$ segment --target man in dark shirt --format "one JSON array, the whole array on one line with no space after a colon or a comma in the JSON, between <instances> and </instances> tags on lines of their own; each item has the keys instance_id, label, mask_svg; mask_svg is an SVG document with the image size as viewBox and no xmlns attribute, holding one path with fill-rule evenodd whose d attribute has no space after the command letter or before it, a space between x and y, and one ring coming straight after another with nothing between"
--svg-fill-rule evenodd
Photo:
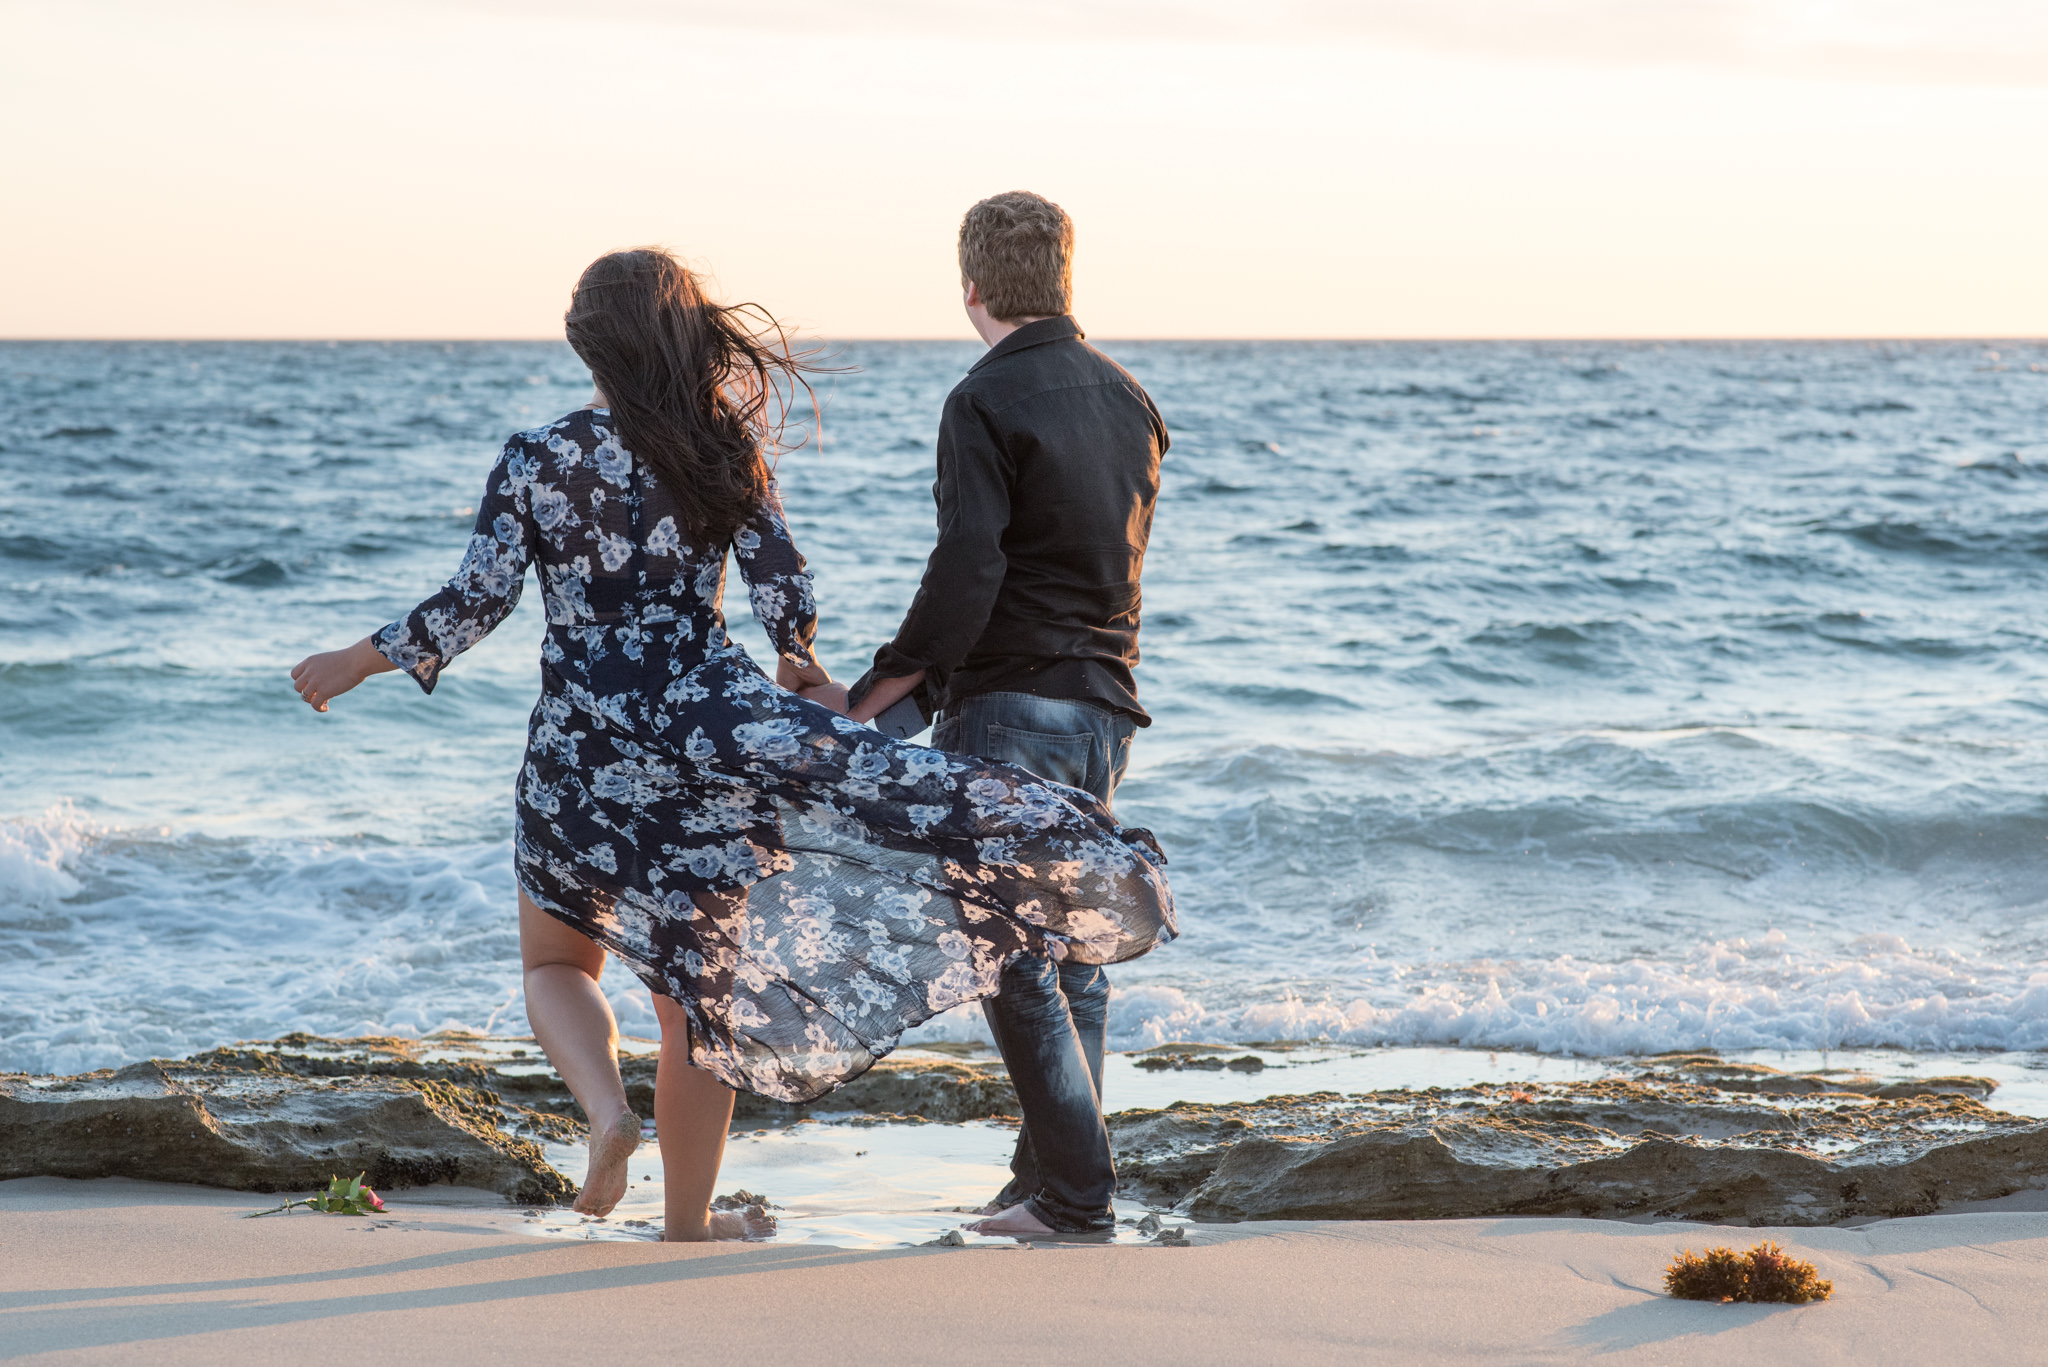
<instances>
[{"instance_id":1,"label":"man in dark shirt","mask_svg":"<svg viewBox=\"0 0 2048 1367\"><path fill-rule=\"evenodd\" d=\"M938 541L900 631L853 690L853 716L864 722L911 696L924 716L937 715L934 746L1015 764L1109 802L1127 765L1134 729L1150 724L1135 692L1141 568L1169 436L1148 395L1126 371L1087 343L1070 314L1072 223L1059 207L1035 195L1014 191L974 205L961 223L960 258L966 310L989 349L946 400L937 446ZM984 1010L1017 1092L1024 1119L1009 1182L977 1229L989 1233L1087 1232L1109 1229L1115 1176L1099 1100L1109 984L1102 968L1041 957L1012 964Z\"/></svg>"}]
</instances>

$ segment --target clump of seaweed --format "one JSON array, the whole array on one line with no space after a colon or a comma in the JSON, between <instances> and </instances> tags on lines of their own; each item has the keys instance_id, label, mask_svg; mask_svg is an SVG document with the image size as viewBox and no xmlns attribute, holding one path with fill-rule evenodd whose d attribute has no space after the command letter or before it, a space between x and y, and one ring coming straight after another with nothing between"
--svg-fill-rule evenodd
<instances>
[{"instance_id":1,"label":"clump of seaweed","mask_svg":"<svg viewBox=\"0 0 2048 1367\"><path fill-rule=\"evenodd\" d=\"M1787 1256L1777 1243L1765 1240L1743 1254L1726 1247L1709 1248L1703 1256L1686 1249L1665 1270L1665 1289L1674 1298L1726 1302L1803 1304L1829 1298L1833 1283L1819 1278L1814 1264Z\"/></svg>"}]
</instances>

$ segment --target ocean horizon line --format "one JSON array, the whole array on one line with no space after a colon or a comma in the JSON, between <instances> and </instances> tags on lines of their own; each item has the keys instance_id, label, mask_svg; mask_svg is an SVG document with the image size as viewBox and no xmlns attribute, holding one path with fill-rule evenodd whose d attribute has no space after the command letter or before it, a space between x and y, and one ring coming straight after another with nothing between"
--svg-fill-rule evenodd
<instances>
[{"instance_id":1,"label":"ocean horizon line","mask_svg":"<svg viewBox=\"0 0 2048 1367\"><path fill-rule=\"evenodd\" d=\"M1253 343L1363 345L1456 344L1657 345L1742 344L1959 343L2048 344L2048 330L2038 334L1680 334L1408 335L1158 335L1090 334L1093 340L1109 343ZM0 336L0 345L262 344L489 345L563 342L560 336L474 335L470 336L266 335ZM973 336L861 335L832 336L802 331L800 337L849 344L978 342Z\"/></svg>"}]
</instances>

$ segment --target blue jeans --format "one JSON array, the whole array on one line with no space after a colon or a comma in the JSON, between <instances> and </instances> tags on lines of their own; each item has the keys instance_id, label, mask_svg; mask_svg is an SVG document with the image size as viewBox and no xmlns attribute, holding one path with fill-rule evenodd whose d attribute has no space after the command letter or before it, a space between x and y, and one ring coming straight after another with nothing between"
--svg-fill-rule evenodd
<instances>
[{"instance_id":1,"label":"blue jeans","mask_svg":"<svg viewBox=\"0 0 2048 1367\"><path fill-rule=\"evenodd\" d=\"M1048 1228L1065 1233L1112 1229L1111 1201L1116 1180L1100 1099L1109 981L1101 966L1061 963L1042 956L1017 960L1003 974L999 995L981 1004L1018 1096L1023 1123L1011 1164L1012 1179L996 1202L1003 1208L1023 1201ZM1086 703L1001 692L971 696L939 718L931 742L937 748L1018 765L1043 778L1082 789L1109 803L1128 763L1135 724L1129 716Z\"/></svg>"}]
</instances>

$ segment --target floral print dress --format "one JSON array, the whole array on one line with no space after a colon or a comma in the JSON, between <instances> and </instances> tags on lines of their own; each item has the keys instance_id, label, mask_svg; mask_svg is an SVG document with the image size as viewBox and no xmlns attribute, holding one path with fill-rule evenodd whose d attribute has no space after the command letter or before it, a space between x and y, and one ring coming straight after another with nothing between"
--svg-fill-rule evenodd
<instances>
[{"instance_id":1,"label":"floral print dress","mask_svg":"<svg viewBox=\"0 0 2048 1367\"><path fill-rule=\"evenodd\" d=\"M534 903L620 956L652 991L675 998L691 1016L693 1061L735 1087L794 1102L815 1098L866 1070L910 1027L947 1008L994 994L1003 964L1026 952L1101 964L1133 958L1176 933L1163 855L1148 832L1120 827L1096 798L1011 767L899 742L776 687L728 637L721 611L728 547L693 545L664 486L637 463L600 407L512 436L492 472L462 566L443 589L373 637L377 649L430 693L443 669L514 610L529 566L536 566L547 604L541 686L517 789L516 874ZM731 540L755 613L783 657L809 665L817 620L811 580L774 496Z\"/></svg>"}]
</instances>

